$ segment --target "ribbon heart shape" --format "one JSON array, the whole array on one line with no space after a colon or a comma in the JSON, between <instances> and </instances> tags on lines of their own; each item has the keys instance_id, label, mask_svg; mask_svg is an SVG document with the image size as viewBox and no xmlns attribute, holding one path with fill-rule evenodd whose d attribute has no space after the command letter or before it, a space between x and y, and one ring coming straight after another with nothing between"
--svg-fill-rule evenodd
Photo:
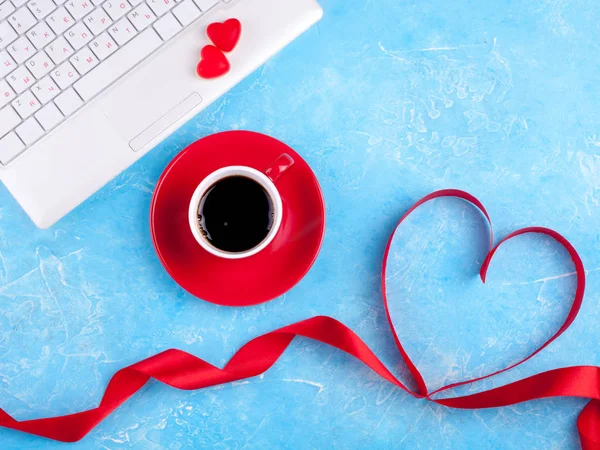
<instances>
[{"instance_id":1,"label":"ribbon heart shape","mask_svg":"<svg viewBox=\"0 0 600 450\"><path fill-rule=\"evenodd\" d=\"M578 313L582 303L585 287L585 272L580 258L576 251L568 241L555 231L540 227L530 227L521 229L511 233L494 246L494 236L491 218L485 208L480 201L470 194L457 190L443 190L432 193L420 200L408 210L401 219L389 240L385 250L382 275L382 289L384 305L396 344L417 386L417 393L424 397L430 397L441 392L467 384L473 383L505 372L529 360L549 345L556 339L571 325ZM425 203L431 200L444 197L453 197L468 201L484 215L489 227L489 248L479 273L482 283L486 282L487 274L494 255L502 244L509 240L521 235L533 233L543 234L551 237L565 248L574 262L577 276L577 288L572 305L563 323L555 333L544 343L529 355L517 362L501 370L476 378L450 384L430 392L423 377L403 347L397 335L389 310L386 281L387 264L394 236L408 216Z\"/></svg>"},{"instance_id":2,"label":"ribbon heart shape","mask_svg":"<svg viewBox=\"0 0 600 450\"><path fill-rule=\"evenodd\" d=\"M585 287L585 270L577 251L562 235L548 228L536 227L523 228L510 234L495 246L490 217L482 204L469 193L457 190L443 190L432 193L420 200L402 217L388 242L384 256L382 279L382 290L385 309L395 343L417 386L416 391L412 391L390 372L357 334L340 322L330 317L318 316L284 327L257 337L245 344L222 369L181 350L168 350L119 370L111 379L98 407L70 415L22 421L18 421L0 408L0 426L64 442L77 442L149 381L154 379L177 389L193 390L240 380L260 375L273 366L296 337L304 337L325 343L355 357L384 379L413 396L449 407L463 409L495 408L537 399L553 397L583 397L591 400L579 416L578 427L582 448L586 450L600 450L600 367L578 366L551 370L496 388L470 395L439 399L434 398L435 394L505 372L532 358L560 336L574 321L582 304ZM485 281L493 256L503 243L517 236L530 233L544 234L554 239L566 249L575 266L577 285L572 305L563 323L550 339L524 359L499 371L474 379L448 385L430 393L422 376L404 349L393 326L388 306L385 277L388 257L394 235L403 222L413 211L426 202L440 197L456 197L471 203L482 212L490 226L489 251L480 270L481 280Z\"/></svg>"}]
</instances>

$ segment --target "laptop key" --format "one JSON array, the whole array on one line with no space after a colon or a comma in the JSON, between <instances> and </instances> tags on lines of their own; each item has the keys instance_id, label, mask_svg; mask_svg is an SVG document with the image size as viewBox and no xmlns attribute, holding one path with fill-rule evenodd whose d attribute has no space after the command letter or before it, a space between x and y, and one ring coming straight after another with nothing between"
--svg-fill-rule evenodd
<instances>
[{"instance_id":1,"label":"laptop key","mask_svg":"<svg viewBox=\"0 0 600 450\"><path fill-rule=\"evenodd\" d=\"M165 13L175 5L174 0L148 0L147 3L150 7L156 16L159 17Z\"/></svg>"},{"instance_id":2,"label":"laptop key","mask_svg":"<svg viewBox=\"0 0 600 450\"><path fill-rule=\"evenodd\" d=\"M21 120L16 112L10 105L9 105L4 108L0 110L0 137L5 135L16 126L21 122Z\"/></svg>"},{"instance_id":3,"label":"laptop key","mask_svg":"<svg viewBox=\"0 0 600 450\"><path fill-rule=\"evenodd\" d=\"M22 93L32 85L34 84L35 80L29 71L25 66L19 66L16 70L11 73L7 78L8 82L15 91L18 94Z\"/></svg>"},{"instance_id":4,"label":"laptop key","mask_svg":"<svg viewBox=\"0 0 600 450\"><path fill-rule=\"evenodd\" d=\"M135 27L138 31L142 31L146 28L156 20L156 16L152 12L148 6L144 3L137 8L132 12L129 13L127 17L128 17L130 21Z\"/></svg>"},{"instance_id":5,"label":"laptop key","mask_svg":"<svg viewBox=\"0 0 600 450\"><path fill-rule=\"evenodd\" d=\"M188 25L201 15L201 11L196 7L192 0L184 0L180 3L173 9L173 13L181 24L184 26Z\"/></svg>"},{"instance_id":6,"label":"laptop key","mask_svg":"<svg viewBox=\"0 0 600 450\"><path fill-rule=\"evenodd\" d=\"M18 8L24 5L27 1L28 0L11 0L13 4L16 8Z\"/></svg>"},{"instance_id":7,"label":"laptop key","mask_svg":"<svg viewBox=\"0 0 600 450\"><path fill-rule=\"evenodd\" d=\"M23 34L37 23L35 16L30 12L28 8L21 8L9 16L8 19L9 22L15 31L19 34Z\"/></svg>"},{"instance_id":8,"label":"laptop key","mask_svg":"<svg viewBox=\"0 0 600 450\"><path fill-rule=\"evenodd\" d=\"M16 95L13 90L8 84L5 80L0 80L0 109L6 105L16 98Z\"/></svg>"},{"instance_id":9,"label":"laptop key","mask_svg":"<svg viewBox=\"0 0 600 450\"><path fill-rule=\"evenodd\" d=\"M0 21L0 50L4 48L16 39L18 35L14 30L9 24L8 21Z\"/></svg>"},{"instance_id":10,"label":"laptop key","mask_svg":"<svg viewBox=\"0 0 600 450\"><path fill-rule=\"evenodd\" d=\"M6 18L15 11L16 8L14 6L10 1L6 1L2 3L0 3L0 20Z\"/></svg>"},{"instance_id":11,"label":"laptop key","mask_svg":"<svg viewBox=\"0 0 600 450\"><path fill-rule=\"evenodd\" d=\"M55 35L50 28L46 22L41 22L26 33L27 36L29 39L38 50L40 50L53 41L55 37Z\"/></svg>"},{"instance_id":12,"label":"laptop key","mask_svg":"<svg viewBox=\"0 0 600 450\"><path fill-rule=\"evenodd\" d=\"M56 84L50 76L46 76L40 80L37 84L32 87L32 91L41 104L45 104L47 103L60 93L60 90Z\"/></svg>"},{"instance_id":13,"label":"laptop key","mask_svg":"<svg viewBox=\"0 0 600 450\"><path fill-rule=\"evenodd\" d=\"M0 139L0 164L6 165L13 160L17 156L25 150L25 145L15 133L12 132Z\"/></svg>"},{"instance_id":14,"label":"laptop key","mask_svg":"<svg viewBox=\"0 0 600 450\"><path fill-rule=\"evenodd\" d=\"M38 110L41 106L39 102L35 97L30 90L28 90L12 102L11 103L13 107L23 119L25 119Z\"/></svg>"},{"instance_id":15,"label":"laptop key","mask_svg":"<svg viewBox=\"0 0 600 450\"><path fill-rule=\"evenodd\" d=\"M73 86L84 101L88 101L105 88L126 73L138 63L143 60L161 45L162 41L153 28L149 28L139 34L123 47L116 52L108 59L100 64L86 75L76 82Z\"/></svg>"},{"instance_id":16,"label":"laptop key","mask_svg":"<svg viewBox=\"0 0 600 450\"><path fill-rule=\"evenodd\" d=\"M101 5L108 14L113 21L115 21L119 19L128 12L131 8L130 4L125 0L110 0Z\"/></svg>"},{"instance_id":17,"label":"laptop key","mask_svg":"<svg viewBox=\"0 0 600 450\"><path fill-rule=\"evenodd\" d=\"M96 8L95 10L83 19L83 21L92 33L96 36L102 33L112 22L112 21L106 12L103 8Z\"/></svg>"},{"instance_id":18,"label":"laptop key","mask_svg":"<svg viewBox=\"0 0 600 450\"><path fill-rule=\"evenodd\" d=\"M169 39L179 32L182 28L181 24L177 20L173 14L168 13L156 21L154 25L155 30L159 33L160 37L165 41Z\"/></svg>"},{"instance_id":19,"label":"laptop key","mask_svg":"<svg viewBox=\"0 0 600 450\"><path fill-rule=\"evenodd\" d=\"M203 13L206 12L216 5L220 1L218 0L194 0L196 4L200 9Z\"/></svg>"},{"instance_id":20,"label":"laptop key","mask_svg":"<svg viewBox=\"0 0 600 450\"><path fill-rule=\"evenodd\" d=\"M109 28L109 33L119 46L122 46L135 36L137 32L133 25L129 21L125 16L115 24Z\"/></svg>"},{"instance_id":21,"label":"laptop key","mask_svg":"<svg viewBox=\"0 0 600 450\"><path fill-rule=\"evenodd\" d=\"M52 0L31 0L27 5L30 10L38 20L43 18L55 9L56 7Z\"/></svg>"},{"instance_id":22,"label":"laptop key","mask_svg":"<svg viewBox=\"0 0 600 450\"><path fill-rule=\"evenodd\" d=\"M51 75L53 79L60 89L63 90L70 86L73 83L80 77L78 73L71 64L71 63L67 61L60 66L53 70Z\"/></svg>"},{"instance_id":23,"label":"laptop key","mask_svg":"<svg viewBox=\"0 0 600 450\"><path fill-rule=\"evenodd\" d=\"M49 25L53 32L57 35L61 34L75 23L72 17L68 11L63 7L61 7L49 15L46 19L47 24Z\"/></svg>"},{"instance_id":24,"label":"laptop key","mask_svg":"<svg viewBox=\"0 0 600 450\"><path fill-rule=\"evenodd\" d=\"M58 96L55 100L55 103L64 116L68 116L80 108L83 104L82 100L72 88L69 88Z\"/></svg>"},{"instance_id":25,"label":"laptop key","mask_svg":"<svg viewBox=\"0 0 600 450\"><path fill-rule=\"evenodd\" d=\"M119 48L113 40L108 33L105 32L92 41L91 41L89 46L99 60L104 60Z\"/></svg>"},{"instance_id":26,"label":"laptop key","mask_svg":"<svg viewBox=\"0 0 600 450\"><path fill-rule=\"evenodd\" d=\"M22 36L7 47L8 52L13 58L17 64L22 63L30 57L34 55L36 49L30 42L26 36Z\"/></svg>"},{"instance_id":27,"label":"laptop key","mask_svg":"<svg viewBox=\"0 0 600 450\"><path fill-rule=\"evenodd\" d=\"M44 135L44 131L36 119L32 117L23 122L15 131L21 139L26 145L30 145Z\"/></svg>"},{"instance_id":28,"label":"laptop key","mask_svg":"<svg viewBox=\"0 0 600 450\"><path fill-rule=\"evenodd\" d=\"M62 121L64 117L57 107L54 103L50 103L35 114L35 117L46 131L51 129Z\"/></svg>"},{"instance_id":29,"label":"laptop key","mask_svg":"<svg viewBox=\"0 0 600 450\"><path fill-rule=\"evenodd\" d=\"M92 11L94 7L90 0L70 0L65 3L66 10L67 9L75 20L79 20L88 13Z\"/></svg>"}]
</instances>

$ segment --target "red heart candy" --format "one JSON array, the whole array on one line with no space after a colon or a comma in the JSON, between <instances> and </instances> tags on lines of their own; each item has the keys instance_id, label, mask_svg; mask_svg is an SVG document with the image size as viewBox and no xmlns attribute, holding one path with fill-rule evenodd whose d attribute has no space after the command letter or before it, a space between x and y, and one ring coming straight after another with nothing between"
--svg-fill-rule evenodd
<instances>
[{"instance_id":1,"label":"red heart candy","mask_svg":"<svg viewBox=\"0 0 600 450\"><path fill-rule=\"evenodd\" d=\"M207 29L207 34L216 47L225 52L231 52L236 46L241 36L242 26L238 19L229 19L222 23L217 22L209 25Z\"/></svg>"},{"instance_id":2,"label":"red heart candy","mask_svg":"<svg viewBox=\"0 0 600 450\"><path fill-rule=\"evenodd\" d=\"M229 72L231 66L228 60L222 51L211 45L206 45L201 52L201 59L197 67L197 73L200 78L211 79L219 77Z\"/></svg>"}]
</instances>

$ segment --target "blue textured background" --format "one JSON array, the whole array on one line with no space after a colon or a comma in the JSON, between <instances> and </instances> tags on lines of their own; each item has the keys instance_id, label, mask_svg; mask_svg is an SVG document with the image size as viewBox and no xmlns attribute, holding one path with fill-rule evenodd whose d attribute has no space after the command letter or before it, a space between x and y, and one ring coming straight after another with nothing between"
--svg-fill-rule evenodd
<instances>
[{"instance_id":1,"label":"blue textured background","mask_svg":"<svg viewBox=\"0 0 600 450\"><path fill-rule=\"evenodd\" d=\"M437 188L455 187L471 191L489 208L499 237L522 225L545 225L565 234L580 251L589 272L589 286L580 318L560 340L523 367L464 391L497 385L546 369L569 364L600 364L598 345L600 246L597 229L600 212L600 129L599 14L596 0L482 1L324 0L325 19L48 232L36 230L4 188L0 188L0 405L19 419L69 413L97 405L110 376L121 367L170 347L182 348L221 366L246 340L273 328L318 314L332 315L355 329L387 364L402 372L382 307L378 283L382 250L396 220L419 197ZM226 449L304 448L471 449L477 448L572 449L578 446L575 422L583 400L550 400L485 411L455 411L412 399L341 353L307 340L296 340L277 365L261 378L196 392L179 392L152 382L74 448L115 449L209 448ZM202 136L227 129L250 129L274 135L294 147L314 167L327 200L328 226L322 253L309 275L287 295L265 305L243 309L217 307L186 295L165 273L154 254L149 235L148 214L152 190L164 167L181 149ZM526 355L555 329L567 310L574 288L573 268L561 247L542 237L522 237L508 244L493 263L488 285L483 286L475 276L483 257L486 229L476 211L461 201L442 200L427 205L413 215L396 237L388 276L394 320L400 335L432 387L489 372ZM1 429L1 448L66 448L60 444Z\"/></svg>"}]
</instances>

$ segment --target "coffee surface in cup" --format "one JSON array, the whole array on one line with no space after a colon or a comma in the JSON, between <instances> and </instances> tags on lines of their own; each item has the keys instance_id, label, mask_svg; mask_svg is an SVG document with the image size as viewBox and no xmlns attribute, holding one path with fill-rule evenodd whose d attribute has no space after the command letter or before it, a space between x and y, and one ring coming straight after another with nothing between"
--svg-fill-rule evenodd
<instances>
[{"instance_id":1,"label":"coffee surface in cup","mask_svg":"<svg viewBox=\"0 0 600 450\"><path fill-rule=\"evenodd\" d=\"M236 253L248 251L260 245L268 236L274 221L274 208L272 199L266 190L258 183L252 179L244 176L231 176L219 180L207 190L200 202L198 209L198 225L203 236L213 247L222 251Z\"/></svg>"}]
</instances>

